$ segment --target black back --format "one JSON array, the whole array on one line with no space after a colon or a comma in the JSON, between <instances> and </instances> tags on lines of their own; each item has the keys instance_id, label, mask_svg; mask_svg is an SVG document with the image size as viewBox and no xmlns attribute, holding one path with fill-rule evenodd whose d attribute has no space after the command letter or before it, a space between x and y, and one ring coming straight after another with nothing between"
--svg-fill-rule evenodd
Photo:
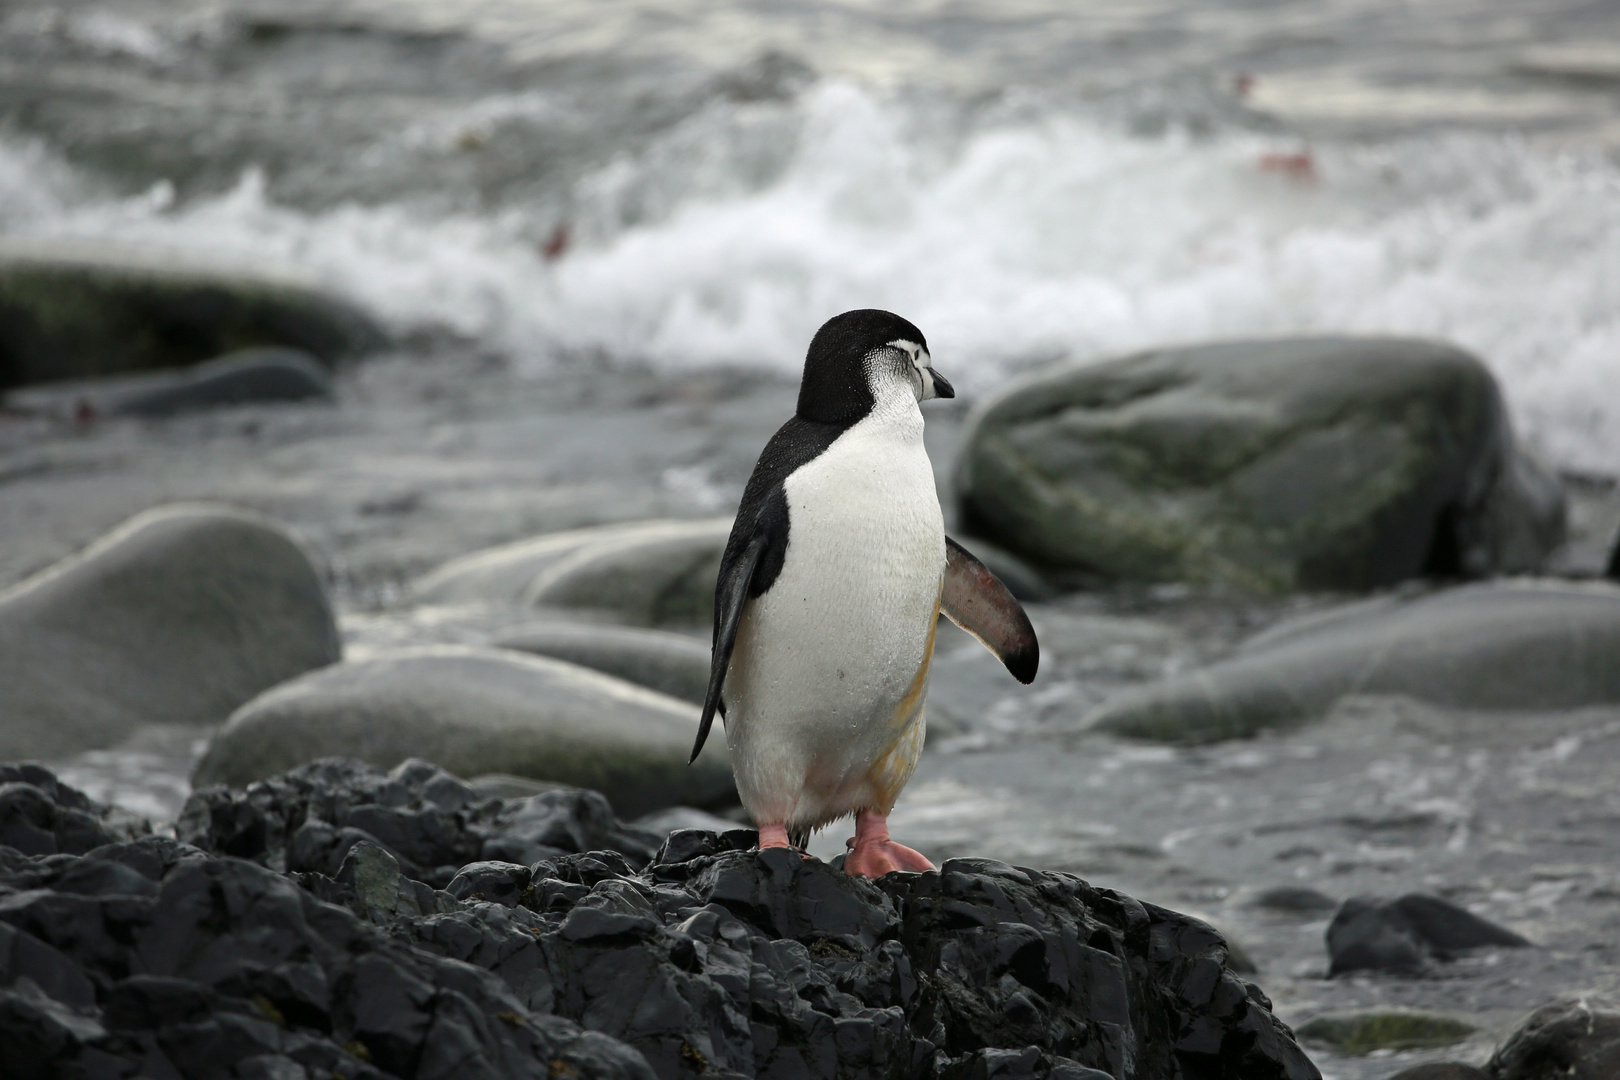
<instances>
[{"instance_id":1,"label":"black back","mask_svg":"<svg viewBox=\"0 0 1620 1080\"><path fill-rule=\"evenodd\" d=\"M769 440L747 482L719 569L710 680L693 756L694 760L707 737L716 710L724 714L721 693L744 603L769 591L784 565L790 526L784 482L795 471L820 455L841 435L868 414L875 402L865 374L868 354L899 338L927 347L920 330L902 317L876 309L860 309L834 316L818 330L808 349L796 412Z\"/></svg>"}]
</instances>

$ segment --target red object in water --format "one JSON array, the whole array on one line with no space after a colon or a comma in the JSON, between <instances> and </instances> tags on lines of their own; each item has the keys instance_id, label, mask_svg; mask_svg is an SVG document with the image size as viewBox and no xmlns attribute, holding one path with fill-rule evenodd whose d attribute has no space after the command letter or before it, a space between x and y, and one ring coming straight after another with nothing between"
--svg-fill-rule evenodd
<instances>
[{"instance_id":1,"label":"red object in water","mask_svg":"<svg viewBox=\"0 0 1620 1080\"><path fill-rule=\"evenodd\" d=\"M570 241L570 229L566 223L559 223L552 232L541 248L541 253L546 261L554 261L559 258L567 251Z\"/></svg>"},{"instance_id":2,"label":"red object in water","mask_svg":"<svg viewBox=\"0 0 1620 1080\"><path fill-rule=\"evenodd\" d=\"M73 410L73 419L80 424L88 424L96 418L96 411L88 399L78 398L75 403Z\"/></svg>"},{"instance_id":3,"label":"red object in water","mask_svg":"<svg viewBox=\"0 0 1620 1080\"><path fill-rule=\"evenodd\" d=\"M1241 98L1246 98L1253 89L1255 82L1255 76L1247 72L1242 72L1235 76L1233 83L1233 88L1236 95Z\"/></svg>"},{"instance_id":4,"label":"red object in water","mask_svg":"<svg viewBox=\"0 0 1620 1080\"><path fill-rule=\"evenodd\" d=\"M1319 179L1312 155L1308 150L1294 153L1266 153L1261 156L1258 163L1262 172L1278 173L1298 182L1314 182Z\"/></svg>"}]
</instances>

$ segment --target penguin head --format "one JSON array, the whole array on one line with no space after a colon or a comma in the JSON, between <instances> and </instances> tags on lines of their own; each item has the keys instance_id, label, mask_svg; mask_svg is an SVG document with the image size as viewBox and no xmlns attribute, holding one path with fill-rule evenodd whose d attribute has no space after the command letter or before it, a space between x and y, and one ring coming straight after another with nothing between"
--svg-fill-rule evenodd
<instances>
[{"instance_id":1,"label":"penguin head","mask_svg":"<svg viewBox=\"0 0 1620 1080\"><path fill-rule=\"evenodd\" d=\"M799 417L827 423L851 423L867 415L879 399L898 393L910 393L915 401L955 397L953 387L933 369L925 337L912 323L892 313L876 309L859 309L837 315L821 326L809 346L797 406Z\"/></svg>"}]
</instances>

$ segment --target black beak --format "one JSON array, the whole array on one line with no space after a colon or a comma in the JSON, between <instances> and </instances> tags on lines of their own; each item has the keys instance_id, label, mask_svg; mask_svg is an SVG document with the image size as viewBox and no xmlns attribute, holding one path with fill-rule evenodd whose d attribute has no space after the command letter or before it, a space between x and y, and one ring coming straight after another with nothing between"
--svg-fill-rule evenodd
<instances>
[{"instance_id":1,"label":"black beak","mask_svg":"<svg viewBox=\"0 0 1620 1080\"><path fill-rule=\"evenodd\" d=\"M930 366L929 371L936 398L955 398L955 392L950 382L941 375Z\"/></svg>"}]
</instances>

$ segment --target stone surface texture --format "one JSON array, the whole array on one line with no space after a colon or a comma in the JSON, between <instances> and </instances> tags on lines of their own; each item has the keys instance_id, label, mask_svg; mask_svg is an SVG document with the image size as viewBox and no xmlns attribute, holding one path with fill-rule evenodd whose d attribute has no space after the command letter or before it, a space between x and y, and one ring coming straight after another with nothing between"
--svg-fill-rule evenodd
<instances>
[{"instance_id":1,"label":"stone surface texture","mask_svg":"<svg viewBox=\"0 0 1620 1080\"><path fill-rule=\"evenodd\" d=\"M725 746L710 747L689 767L688 760L697 729L698 710L690 704L574 664L502 649L438 646L407 650L332 667L276 687L240 708L216 735L196 768L195 783L243 785L324 756L351 756L388 768L414 756L429 756L460 777L502 772L607 792L617 812L629 818L671 805L712 806L736 801Z\"/></svg>"},{"instance_id":2,"label":"stone surface texture","mask_svg":"<svg viewBox=\"0 0 1620 1080\"><path fill-rule=\"evenodd\" d=\"M39 382L187 366L245 347L276 345L304 350L329 363L381 347L386 337L368 314L303 282L178 265L150 254L93 245L40 245L14 240L0 246L0 389Z\"/></svg>"},{"instance_id":3,"label":"stone surface texture","mask_svg":"<svg viewBox=\"0 0 1620 1080\"><path fill-rule=\"evenodd\" d=\"M1330 960L1330 976L1361 970L1383 971L1416 974L1428 970L1433 961L1448 961L1469 950L1493 947L1520 948L1532 945L1525 938L1438 897L1414 893L1388 900L1371 897L1352 897L1339 906L1325 933Z\"/></svg>"},{"instance_id":4,"label":"stone surface texture","mask_svg":"<svg viewBox=\"0 0 1620 1080\"><path fill-rule=\"evenodd\" d=\"M282 529L254 515L220 506L176 505L142 513L86 549L0 595L0 755L46 757L112 745L141 723L216 725L259 692L285 680L339 660L341 644L319 573L300 544Z\"/></svg>"},{"instance_id":5,"label":"stone surface texture","mask_svg":"<svg viewBox=\"0 0 1620 1080\"><path fill-rule=\"evenodd\" d=\"M1298 1027L1297 1034L1303 1041L1324 1043L1344 1054L1362 1055L1381 1050L1402 1050L1449 1046L1463 1041L1476 1030L1475 1026L1454 1017L1409 1009L1358 1009L1320 1013Z\"/></svg>"},{"instance_id":6,"label":"stone surface texture","mask_svg":"<svg viewBox=\"0 0 1620 1080\"><path fill-rule=\"evenodd\" d=\"M702 705L710 672L710 648L707 641L691 636L637 627L555 622L533 622L507 630L493 641L496 646L550 657L597 670L680 699Z\"/></svg>"},{"instance_id":7,"label":"stone surface texture","mask_svg":"<svg viewBox=\"0 0 1620 1080\"><path fill-rule=\"evenodd\" d=\"M110 842L81 855L31 856L0 848L0 1019L10 1075L217 1077L844 1077L1158 1080L1308 1078L1319 1076L1257 988L1225 971L1223 939L1204 923L1083 882L986 860L951 860L938 871L866 882L789 851L754 852L752 833L674 832L649 862L610 850L550 854L529 864L490 858L463 865L440 891L414 879L381 843L355 841L334 870L278 873L266 865L285 836L251 825L232 835L238 857L164 837ZM373 798L423 807L461 799L456 780L421 762L388 777L355 764L326 763L241 796L201 793L188 818L255 820L261 804L383 806ZM211 847L222 834L183 827L182 834Z\"/></svg>"},{"instance_id":8,"label":"stone surface texture","mask_svg":"<svg viewBox=\"0 0 1620 1080\"><path fill-rule=\"evenodd\" d=\"M7 408L77 420L106 416L163 417L223 406L333 398L331 374L311 355L300 350L281 347L259 347L240 350L199 364L189 369L56 382L29 387L6 395Z\"/></svg>"},{"instance_id":9,"label":"stone surface texture","mask_svg":"<svg viewBox=\"0 0 1620 1080\"><path fill-rule=\"evenodd\" d=\"M1104 580L1193 582L1260 592L1371 588L1426 574L1478 575L1536 570L1563 536L1564 499L1558 483L1516 449L1498 388L1483 363L1459 349L1438 343L1403 339L1311 338L1230 342L1145 352L1102 363L1066 363L1017 380L989 399L969 423L955 481L964 526L1043 567Z\"/></svg>"},{"instance_id":10,"label":"stone surface texture","mask_svg":"<svg viewBox=\"0 0 1620 1080\"><path fill-rule=\"evenodd\" d=\"M698 626L712 620L714 580L730 526L730 517L687 520L653 520L597 526L541 535L457 558L424 576L414 586L417 602L435 604L509 604L594 612L619 622L648 626L667 625Z\"/></svg>"},{"instance_id":11,"label":"stone surface texture","mask_svg":"<svg viewBox=\"0 0 1620 1080\"><path fill-rule=\"evenodd\" d=\"M1322 716L1348 695L1399 695L1445 707L1488 710L1559 710L1620 703L1620 588L1605 584L1543 581L1463 586L1405 601L1390 597L1346 605L1343 609L1275 628L1246 644L1234 655L1203 668L1126 689L1089 712L1085 724L1123 735L1180 742L1205 742L1291 726Z\"/></svg>"},{"instance_id":12,"label":"stone surface texture","mask_svg":"<svg viewBox=\"0 0 1620 1080\"><path fill-rule=\"evenodd\" d=\"M1492 1056L1484 1069L1493 1080L1609 1080L1620 1075L1620 1008L1612 1003L1580 998L1552 1002L1532 1013Z\"/></svg>"}]
</instances>

